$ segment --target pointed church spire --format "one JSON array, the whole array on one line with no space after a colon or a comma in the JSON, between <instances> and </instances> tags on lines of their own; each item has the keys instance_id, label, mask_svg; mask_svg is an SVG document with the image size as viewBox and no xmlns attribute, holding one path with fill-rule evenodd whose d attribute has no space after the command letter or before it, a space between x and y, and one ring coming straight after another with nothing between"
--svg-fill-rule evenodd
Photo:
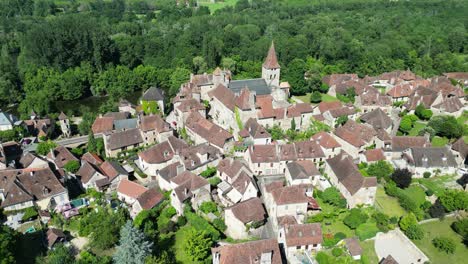
<instances>
[{"instance_id":1,"label":"pointed church spire","mask_svg":"<svg viewBox=\"0 0 468 264\"><path fill-rule=\"evenodd\" d=\"M274 42L272 41L271 45L266 58L263 64L263 67L267 69L275 69L280 68L280 66L278 62L274 45Z\"/></svg>"}]
</instances>

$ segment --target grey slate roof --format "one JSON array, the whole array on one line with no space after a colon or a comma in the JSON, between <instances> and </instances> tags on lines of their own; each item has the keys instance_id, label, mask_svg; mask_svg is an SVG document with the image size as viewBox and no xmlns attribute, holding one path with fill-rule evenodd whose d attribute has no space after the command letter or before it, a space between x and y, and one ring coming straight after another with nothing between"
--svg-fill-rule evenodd
<instances>
[{"instance_id":1,"label":"grey slate roof","mask_svg":"<svg viewBox=\"0 0 468 264\"><path fill-rule=\"evenodd\" d=\"M113 122L115 131L116 130L123 130L137 128L138 124L138 120L137 118L133 118L132 119L128 119L114 120Z\"/></svg>"},{"instance_id":2,"label":"grey slate roof","mask_svg":"<svg viewBox=\"0 0 468 264\"><path fill-rule=\"evenodd\" d=\"M125 131L114 133L109 135L108 142L108 146L111 150L120 149L120 148L138 144L143 143L143 140L140 133L139 129L131 129Z\"/></svg>"},{"instance_id":3,"label":"grey slate roof","mask_svg":"<svg viewBox=\"0 0 468 264\"><path fill-rule=\"evenodd\" d=\"M142 100L145 101L157 101L164 100L164 93L160 88L152 87L151 86L143 95Z\"/></svg>"},{"instance_id":4,"label":"grey slate roof","mask_svg":"<svg viewBox=\"0 0 468 264\"><path fill-rule=\"evenodd\" d=\"M392 120L381 108L377 108L377 109L362 115L360 118L362 121L373 126L375 130L380 129L385 129L389 128L392 124Z\"/></svg>"},{"instance_id":5,"label":"grey slate roof","mask_svg":"<svg viewBox=\"0 0 468 264\"><path fill-rule=\"evenodd\" d=\"M235 94L239 94L242 89L246 87L251 91L256 93L256 95L264 95L271 94L271 89L267 84L265 80L261 78L257 78L259 79L239 80L234 80L229 83L228 88L232 90Z\"/></svg>"},{"instance_id":6,"label":"grey slate roof","mask_svg":"<svg viewBox=\"0 0 468 264\"><path fill-rule=\"evenodd\" d=\"M413 164L417 167L458 167L454 157L452 153L448 148L444 147L428 147L426 148L411 148L412 160Z\"/></svg>"}]
</instances>

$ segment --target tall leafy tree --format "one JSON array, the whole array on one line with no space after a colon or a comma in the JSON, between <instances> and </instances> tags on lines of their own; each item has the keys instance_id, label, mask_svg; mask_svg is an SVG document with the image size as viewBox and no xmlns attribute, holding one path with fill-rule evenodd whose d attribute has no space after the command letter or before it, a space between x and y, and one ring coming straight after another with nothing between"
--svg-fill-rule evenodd
<instances>
[{"instance_id":1,"label":"tall leafy tree","mask_svg":"<svg viewBox=\"0 0 468 264\"><path fill-rule=\"evenodd\" d=\"M190 257L192 261L200 261L204 260L208 257L210 248L211 248L212 242L211 238L207 235L205 231L201 231L191 228L188 233L185 239L184 247L186 254Z\"/></svg>"},{"instance_id":2,"label":"tall leafy tree","mask_svg":"<svg viewBox=\"0 0 468 264\"><path fill-rule=\"evenodd\" d=\"M144 233L140 229L133 227L132 221L128 220L122 228L120 232L120 240L115 253L113 257L114 263L119 264L145 264L145 258L151 253L152 243L146 240Z\"/></svg>"},{"instance_id":3,"label":"tall leafy tree","mask_svg":"<svg viewBox=\"0 0 468 264\"><path fill-rule=\"evenodd\" d=\"M17 234L14 230L9 227L5 225L1 225L0 228L0 264L13 264L17 262L15 262L14 251L17 242Z\"/></svg>"}]
</instances>

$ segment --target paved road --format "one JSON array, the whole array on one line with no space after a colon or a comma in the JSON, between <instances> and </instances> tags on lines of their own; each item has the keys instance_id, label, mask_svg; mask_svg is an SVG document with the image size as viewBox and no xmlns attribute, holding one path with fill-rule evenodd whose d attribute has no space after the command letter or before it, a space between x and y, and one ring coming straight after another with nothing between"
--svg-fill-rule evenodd
<instances>
[{"instance_id":1,"label":"paved road","mask_svg":"<svg viewBox=\"0 0 468 264\"><path fill-rule=\"evenodd\" d=\"M62 146L77 145L87 143L88 139L88 136L79 136L77 137L67 138L60 140L55 141L58 145ZM95 134L95 138L101 138L102 136L102 134Z\"/></svg>"}]
</instances>

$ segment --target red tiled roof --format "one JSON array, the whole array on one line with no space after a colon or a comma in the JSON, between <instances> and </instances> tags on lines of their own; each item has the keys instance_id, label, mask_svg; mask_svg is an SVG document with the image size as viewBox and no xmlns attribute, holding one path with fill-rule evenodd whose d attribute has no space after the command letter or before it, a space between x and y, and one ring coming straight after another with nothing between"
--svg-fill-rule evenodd
<instances>
[{"instance_id":1,"label":"red tiled roof","mask_svg":"<svg viewBox=\"0 0 468 264\"><path fill-rule=\"evenodd\" d=\"M304 245L322 244L323 242L322 231L321 227L319 223L312 223L308 224L301 224L289 225L285 226L285 231L286 247L306 246Z\"/></svg>"},{"instance_id":2,"label":"red tiled roof","mask_svg":"<svg viewBox=\"0 0 468 264\"><path fill-rule=\"evenodd\" d=\"M113 130L113 124L114 118L112 117L100 117L96 118L92 126L92 130L94 134L107 132Z\"/></svg>"},{"instance_id":3,"label":"red tiled roof","mask_svg":"<svg viewBox=\"0 0 468 264\"><path fill-rule=\"evenodd\" d=\"M147 188L137 183L124 179L122 180L121 180L117 188L117 192L125 195L132 198L136 199L142 195L143 193L147 191Z\"/></svg>"},{"instance_id":4,"label":"red tiled roof","mask_svg":"<svg viewBox=\"0 0 468 264\"><path fill-rule=\"evenodd\" d=\"M311 137L311 139L317 141L323 148L330 149L340 147L342 146L328 133L323 131L320 132Z\"/></svg>"},{"instance_id":5,"label":"red tiled roof","mask_svg":"<svg viewBox=\"0 0 468 264\"><path fill-rule=\"evenodd\" d=\"M267 69L276 69L280 68L280 66L278 62L274 45L274 43L272 42L266 58L262 66Z\"/></svg>"},{"instance_id":6,"label":"red tiled roof","mask_svg":"<svg viewBox=\"0 0 468 264\"><path fill-rule=\"evenodd\" d=\"M366 158L367 162L372 162L381 160L385 160L385 156L382 149L380 148L378 149L376 149L366 150L364 154Z\"/></svg>"},{"instance_id":7,"label":"red tiled roof","mask_svg":"<svg viewBox=\"0 0 468 264\"><path fill-rule=\"evenodd\" d=\"M266 212L263 205L261 200L257 196L248 200L241 202L226 209L227 210L231 210L235 217L245 224L252 222L256 222L264 220L266 217Z\"/></svg>"}]
</instances>

